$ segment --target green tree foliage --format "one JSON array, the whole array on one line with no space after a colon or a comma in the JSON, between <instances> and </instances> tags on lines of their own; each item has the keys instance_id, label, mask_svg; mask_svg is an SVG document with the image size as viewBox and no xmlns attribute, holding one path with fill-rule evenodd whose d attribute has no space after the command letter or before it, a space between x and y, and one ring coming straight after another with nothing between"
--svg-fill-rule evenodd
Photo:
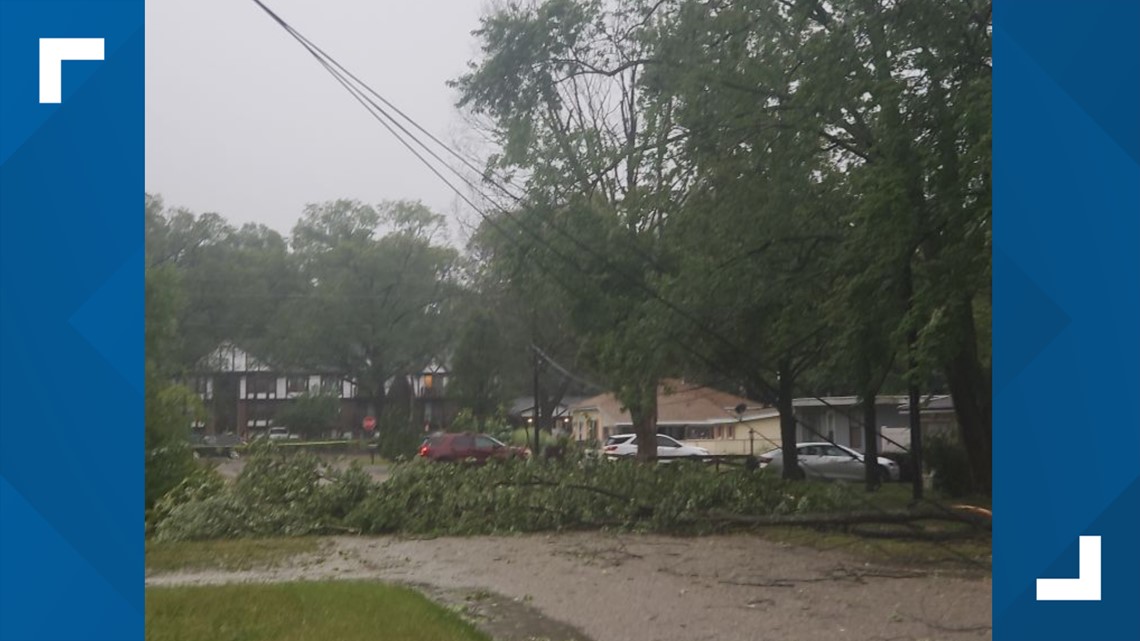
<instances>
[{"instance_id":1,"label":"green tree foliage","mask_svg":"<svg viewBox=\"0 0 1140 641\"><path fill-rule=\"evenodd\" d=\"M541 254L543 245L521 242L525 235L518 225L507 221L482 224L470 241L468 249L473 258L467 281L475 296L466 299L470 319L483 318L483 323L493 325L500 334L494 341L503 350L493 356L488 349L473 358L464 355L468 348L458 343L454 365L455 383L461 396L467 393L472 377L471 368L477 359L485 371L478 376L490 375L499 382L503 393L500 397L504 402L517 397L533 398L537 391L539 431L551 431L554 412L567 394L587 394L601 391L577 374L590 371L591 367L575 317L578 299L559 286L553 271L547 271L548 261L558 258ZM542 224L532 219L524 224ZM537 365L537 390L534 385Z\"/></svg>"},{"instance_id":2,"label":"green tree foliage","mask_svg":"<svg viewBox=\"0 0 1140 641\"><path fill-rule=\"evenodd\" d=\"M276 415L276 422L292 431L310 439L328 436L329 431L336 427L340 413L340 397L336 395L309 392L296 397Z\"/></svg>"},{"instance_id":3,"label":"green tree foliage","mask_svg":"<svg viewBox=\"0 0 1140 641\"><path fill-rule=\"evenodd\" d=\"M989 463L990 61L990 3L983 0L953 3L884 0L695 2L687 0L623 3L594 0L549 0L494 9L477 32L483 55L457 83L463 105L490 121L500 151L489 166L523 178L525 198L515 217L532 224L515 239L520 263L536 266L571 299L576 331L598 370L637 415L647 414L656 379L680 370L706 370L776 404L790 417L790 398L818 381L838 376L852 392L871 399L903 362L911 383L942 377L950 387L977 486L988 487ZM795 424L785 420L783 437L794 441ZM653 293L663 290L673 304L664 306Z\"/></svg>"},{"instance_id":4,"label":"green tree foliage","mask_svg":"<svg viewBox=\"0 0 1140 641\"><path fill-rule=\"evenodd\" d=\"M200 400L186 388L173 382L174 369L169 366L171 355L178 347L177 315L181 301L179 296L177 274L169 268L153 268L148 266L145 272L145 331L144 342L146 351L144 397L145 509L150 510L158 499L176 486L197 468L187 441L190 421L201 412Z\"/></svg>"},{"instance_id":5,"label":"green tree foliage","mask_svg":"<svg viewBox=\"0 0 1140 641\"><path fill-rule=\"evenodd\" d=\"M449 394L468 410L472 420L469 429L482 431L501 406L509 400L504 379L512 365L510 361L518 354L512 352L510 342L489 310L477 310L460 330L453 358L449 386Z\"/></svg>"},{"instance_id":6,"label":"green tree foliage","mask_svg":"<svg viewBox=\"0 0 1140 641\"><path fill-rule=\"evenodd\" d=\"M722 528L713 517L718 513L777 516L839 509L852 499L843 485L801 484L794 486L760 472L733 471L717 474L701 465L643 466L573 458L540 466L522 462L489 464L481 467L417 462L399 465L384 485L377 485L356 466L343 472L323 466L313 455L285 452L270 446L254 453L234 485L219 484L211 477L196 478L165 499L157 511L156 540L180 540L302 535L350 531L418 535L463 535L532 532L607 527L663 532L704 532Z\"/></svg>"},{"instance_id":7,"label":"green tree foliage","mask_svg":"<svg viewBox=\"0 0 1140 641\"><path fill-rule=\"evenodd\" d=\"M634 417L635 430L646 435L656 432L656 388L674 360L665 340L655 340L662 328L656 290L660 279L669 269L663 237L669 196L682 190L690 176L676 162L671 111L646 103L638 77L644 48L642 14L594 2L553 0L528 6L509 5L485 17L477 33L483 48L482 59L455 83L461 93L460 104L489 119L503 153L492 158L489 168L525 176L523 204L498 221L511 237L512 249L504 248L505 259L537 271L546 288L557 288L571 306L570 318L585 345L583 351L596 373L614 389ZM652 439L642 438L638 456L644 460L655 457Z\"/></svg>"},{"instance_id":8,"label":"green tree foliage","mask_svg":"<svg viewBox=\"0 0 1140 641\"><path fill-rule=\"evenodd\" d=\"M448 313L456 287L453 277L457 251L441 243L442 219L418 202L392 202L374 206L348 200L340 200L308 207L293 231L291 256L305 284L300 293L284 301L274 329L278 351L285 362L337 369L352 378L372 405L374 415L383 414L388 381L415 371L439 355L450 334Z\"/></svg>"},{"instance_id":9,"label":"green tree foliage","mask_svg":"<svg viewBox=\"0 0 1140 641\"><path fill-rule=\"evenodd\" d=\"M178 348L168 355L171 365L188 368L224 341L230 341L256 353L272 357L274 350L270 332L284 301L300 293L300 276L289 258L286 241L276 232L262 225L247 224L236 229L219 215L210 213L197 215L185 210L167 210L160 198L148 196L146 211L146 247L149 263L158 268L171 269L177 273L183 303L176 316L179 338Z\"/></svg>"}]
</instances>

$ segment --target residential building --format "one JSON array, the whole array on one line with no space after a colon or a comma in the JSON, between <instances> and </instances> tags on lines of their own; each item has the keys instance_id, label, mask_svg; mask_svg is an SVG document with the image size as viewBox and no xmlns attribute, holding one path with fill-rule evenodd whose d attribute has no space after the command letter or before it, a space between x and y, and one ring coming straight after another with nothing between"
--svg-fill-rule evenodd
<instances>
[{"instance_id":1,"label":"residential building","mask_svg":"<svg viewBox=\"0 0 1140 641\"><path fill-rule=\"evenodd\" d=\"M920 428L924 436L943 436L956 437L958 433L958 425L952 397L947 395L936 395L922 398L920 404ZM882 430L884 441L882 452L897 452L910 447L911 437L909 426L909 403L904 400L898 407L898 412L903 421L903 427L895 429L887 428Z\"/></svg>"},{"instance_id":2,"label":"residential building","mask_svg":"<svg viewBox=\"0 0 1140 641\"><path fill-rule=\"evenodd\" d=\"M372 412L371 398L348 375L331 368L307 368L269 362L251 354L230 342L225 342L201 360L186 382L203 400L207 409L207 418L195 425L196 430L208 435L230 433L246 436L275 426L277 416L290 401L306 393L322 393L340 398L339 420L329 436L348 432L359 434L364 418ZM417 372L401 379L404 402L410 402L412 424L424 426L425 431L446 429L455 416L456 406L447 396L448 370L440 361L433 360ZM386 392L391 391L394 380L385 385Z\"/></svg>"},{"instance_id":3,"label":"residential building","mask_svg":"<svg viewBox=\"0 0 1140 641\"><path fill-rule=\"evenodd\" d=\"M861 451L865 448L862 400L856 396L797 397L793 402L794 412L797 419L797 442L829 441ZM900 411L900 403L906 403L907 396L884 395L876 397L876 421L879 431L907 426L907 418Z\"/></svg>"},{"instance_id":4,"label":"residential building","mask_svg":"<svg viewBox=\"0 0 1140 641\"><path fill-rule=\"evenodd\" d=\"M714 454L738 454L759 453L779 446L779 420L777 411L758 402L710 388L678 381L666 381L658 389L658 432L707 449ZM630 414L613 394L606 393L585 399L570 408L572 437L581 442L602 442L610 435L631 432L633 428Z\"/></svg>"},{"instance_id":5,"label":"residential building","mask_svg":"<svg viewBox=\"0 0 1140 641\"><path fill-rule=\"evenodd\" d=\"M534 395L518 397L513 401L507 411L508 422L514 427L521 427L533 424L534 412ZM576 396L565 396L553 411L553 425L555 429L569 432L571 417L571 409L586 399L586 397Z\"/></svg>"},{"instance_id":6,"label":"residential building","mask_svg":"<svg viewBox=\"0 0 1140 641\"><path fill-rule=\"evenodd\" d=\"M273 365L248 353L234 344L226 342L202 359L189 377L188 384L202 399L207 409L207 419L193 426L207 434L235 433L244 436L254 432L264 431L275 424L275 417L291 400L307 393L324 393L341 399L341 410L338 431L350 431L359 426L364 415L364 402L357 398L357 385L336 371Z\"/></svg>"},{"instance_id":7,"label":"residential building","mask_svg":"<svg viewBox=\"0 0 1140 641\"><path fill-rule=\"evenodd\" d=\"M708 388L671 380L658 389L658 431L718 454L736 454L759 453L780 447L781 439L779 412L774 407ZM797 424L796 437L798 442L829 441L861 451L865 448L861 401L856 395L794 398L793 406ZM603 394L580 401L570 408L572 435L579 442L603 442L609 435L632 432L632 421L628 412L613 394ZM880 451L898 451L909 444L906 396L885 395L876 398L876 420L880 441ZM954 425L952 404L948 397L928 397L923 410L924 434L949 430Z\"/></svg>"},{"instance_id":8,"label":"residential building","mask_svg":"<svg viewBox=\"0 0 1140 641\"><path fill-rule=\"evenodd\" d=\"M424 367L408 378L412 388L412 419L415 424L423 426L425 433L448 429L454 420L459 408L452 398L447 393L450 371L441 359L433 359Z\"/></svg>"}]
</instances>

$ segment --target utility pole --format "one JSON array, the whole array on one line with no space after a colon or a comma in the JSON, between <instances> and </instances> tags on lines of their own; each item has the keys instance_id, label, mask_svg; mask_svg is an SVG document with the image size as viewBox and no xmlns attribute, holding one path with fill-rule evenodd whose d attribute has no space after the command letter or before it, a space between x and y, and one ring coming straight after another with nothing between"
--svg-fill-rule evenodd
<instances>
[{"instance_id":1,"label":"utility pole","mask_svg":"<svg viewBox=\"0 0 1140 641\"><path fill-rule=\"evenodd\" d=\"M534 432L534 457L539 456L540 450L540 398L539 375L539 355L537 350L532 345L533 359L533 392L534 396L532 412Z\"/></svg>"},{"instance_id":2,"label":"utility pole","mask_svg":"<svg viewBox=\"0 0 1140 641\"><path fill-rule=\"evenodd\" d=\"M921 424L920 392L917 383L913 381L914 373L917 368L917 360L914 354L915 346L917 339L915 330L911 330L908 335L909 363L911 370L911 380L908 384L908 403L910 442L910 451L914 473L913 484L913 499L916 503L924 498L924 488L923 467L922 463L923 451Z\"/></svg>"}]
</instances>

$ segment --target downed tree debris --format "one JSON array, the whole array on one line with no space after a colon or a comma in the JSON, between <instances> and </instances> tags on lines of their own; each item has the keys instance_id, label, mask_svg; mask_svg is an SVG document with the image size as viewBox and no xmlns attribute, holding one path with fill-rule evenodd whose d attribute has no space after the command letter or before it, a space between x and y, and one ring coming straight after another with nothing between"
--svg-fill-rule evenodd
<instances>
[{"instance_id":1,"label":"downed tree debris","mask_svg":"<svg viewBox=\"0 0 1140 641\"><path fill-rule=\"evenodd\" d=\"M989 530L991 523L990 519L967 513L931 510L903 511L883 511L844 512L811 514L767 515L758 516L734 514L721 511L710 511L707 517L710 521L745 525L764 526L846 526L864 524L890 524L913 523L921 521L944 521L965 523Z\"/></svg>"}]
</instances>

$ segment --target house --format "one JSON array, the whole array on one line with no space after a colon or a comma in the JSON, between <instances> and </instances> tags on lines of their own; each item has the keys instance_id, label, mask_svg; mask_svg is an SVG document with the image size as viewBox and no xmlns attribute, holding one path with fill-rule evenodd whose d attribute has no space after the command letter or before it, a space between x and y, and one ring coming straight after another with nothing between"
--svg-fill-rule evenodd
<instances>
[{"instance_id":1,"label":"house","mask_svg":"<svg viewBox=\"0 0 1140 641\"><path fill-rule=\"evenodd\" d=\"M425 432L444 430L452 424L458 411L457 404L448 396L447 391L450 372L442 359L432 359L429 363L408 378L412 389L412 419L415 424L423 426Z\"/></svg>"},{"instance_id":2,"label":"house","mask_svg":"<svg viewBox=\"0 0 1140 641\"><path fill-rule=\"evenodd\" d=\"M856 396L797 397L793 402L794 413L797 419L797 438L798 442L829 441L861 451L865 448L864 440L862 400ZM907 426L907 418L900 410L900 404L905 404L907 396L884 395L876 397L876 420L880 433L885 429L893 429Z\"/></svg>"},{"instance_id":3,"label":"house","mask_svg":"<svg viewBox=\"0 0 1140 641\"><path fill-rule=\"evenodd\" d=\"M514 427L523 427L533 423L534 411L534 396L524 396L514 399L507 411L507 418L510 425ZM569 431L571 418L571 408L584 401L587 397L575 396L565 396L553 410L553 423L556 428Z\"/></svg>"},{"instance_id":4,"label":"house","mask_svg":"<svg viewBox=\"0 0 1140 641\"><path fill-rule=\"evenodd\" d=\"M952 397L947 395L933 395L920 399L920 426L923 435L956 436L959 430ZM882 429L884 443L881 452L897 452L910 447L911 437L909 427L909 403L904 400L897 409L903 420L903 427L898 429Z\"/></svg>"},{"instance_id":5,"label":"house","mask_svg":"<svg viewBox=\"0 0 1140 641\"><path fill-rule=\"evenodd\" d=\"M357 399L357 385L336 371L274 365L252 355L232 343L226 342L200 360L189 377L188 384L202 399L207 409L207 418L193 426L206 434L233 433L245 436L252 432L263 431L274 425L275 417L290 400L307 393L323 393L335 396L341 400L340 431L350 431L359 426L364 415L365 406L362 400Z\"/></svg>"},{"instance_id":6,"label":"house","mask_svg":"<svg viewBox=\"0 0 1140 641\"><path fill-rule=\"evenodd\" d=\"M776 408L719 391L678 381L670 381L660 387L658 397L658 432L707 449L714 454L738 454L759 453L780 447L781 439L779 414ZM865 447L861 399L856 396L799 397L792 402L797 424L797 442L828 441L862 451ZM603 442L609 435L632 431L632 421L628 412L612 394L604 394L580 401L571 408L572 437L581 442ZM884 395L876 398L876 420L880 438L880 452L898 451L909 444L906 396ZM928 397L923 409L924 433L947 430L953 427L953 409L948 397Z\"/></svg>"},{"instance_id":7,"label":"house","mask_svg":"<svg viewBox=\"0 0 1140 641\"><path fill-rule=\"evenodd\" d=\"M777 410L757 402L710 388L678 381L667 381L658 388L658 432L707 449L713 454L743 454L764 452L779 446L779 419ZM629 432L633 429L631 416L613 394L602 394L581 401L570 408L572 437L580 442L602 442L610 435Z\"/></svg>"}]
</instances>

